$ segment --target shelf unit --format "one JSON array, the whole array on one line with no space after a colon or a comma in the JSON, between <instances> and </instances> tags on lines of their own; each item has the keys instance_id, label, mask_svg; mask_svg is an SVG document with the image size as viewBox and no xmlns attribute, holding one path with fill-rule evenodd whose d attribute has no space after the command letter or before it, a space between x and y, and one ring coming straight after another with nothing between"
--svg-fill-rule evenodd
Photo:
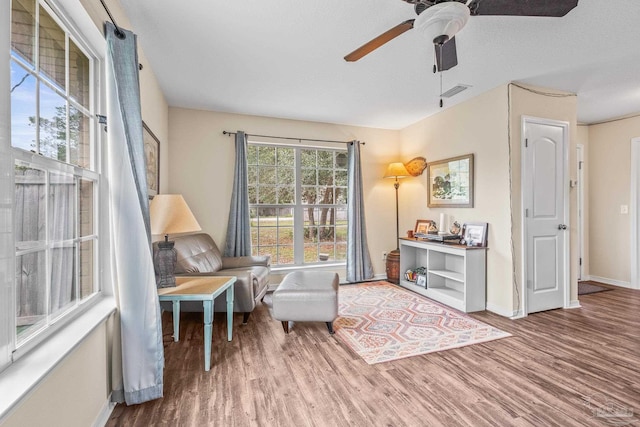
<instances>
[{"instance_id":1,"label":"shelf unit","mask_svg":"<svg viewBox=\"0 0 640 427\"><path fill-rule=\"evenodd\" d=\"M468 247L463 245L438 243L413 239L400 238L400 286L435 300L464 312L483 311L486 307L486 248ZM404 272L419 267L426 267L427 273L427 287L417 285L413 282L404 279Z\"/></svg>"}]
</instances>

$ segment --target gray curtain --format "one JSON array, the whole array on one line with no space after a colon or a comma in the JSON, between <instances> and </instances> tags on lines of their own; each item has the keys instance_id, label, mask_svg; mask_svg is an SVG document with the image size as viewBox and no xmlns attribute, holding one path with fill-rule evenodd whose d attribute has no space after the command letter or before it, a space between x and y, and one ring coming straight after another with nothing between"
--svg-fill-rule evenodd
<instances>
[{"instance_id":1,"label":"gray curtain","mask_svg":"<svg viewBox=\"0 0 640 427\"><path fill-rule=\"evenodd\" d=\"M135 34L124 30L124 38L117 37L113 24L107 23L105 28L107 43L107 90L108 140L107 144L108 172L106 183L109 193L110 240L112 291L118 306L118 312L114 321L120 323L120 340L114 335L113 350L111 363L112 377L112 399L119 402L124 400L128 404L136 404L162 397L164 358L162 340L161 317L151 253L149 212L138 74L137 40Z\"/></svg>"},{"instance_id":2,"label":"gray curtain","mask_svg":"<svg viewBox=\"0 0 640 427\"><path fill-rule=\"evenodd\" d=\"M237 131L235 138L235 146L236 156L234 178L229 215L225 248L224 255L228 257L247 256L251 255L251 240L248 189L247 146L247 139L246 134L242 131Z\"/></svg>"},{"instance_id":3,"label":"gray curtain","mask_svg":"<svg viewBox=\"0 0 640 427\"><path fill-rule=\"evenodd\" d=\"M360 154L360 141L353 141L347 145L348 153L348 188L347 211L348 226L347 237L347 282L356 282L371 279L374 274L368 247L367 240L365 215L363 197L363 191Z\"/></svg>"}]
</instances>

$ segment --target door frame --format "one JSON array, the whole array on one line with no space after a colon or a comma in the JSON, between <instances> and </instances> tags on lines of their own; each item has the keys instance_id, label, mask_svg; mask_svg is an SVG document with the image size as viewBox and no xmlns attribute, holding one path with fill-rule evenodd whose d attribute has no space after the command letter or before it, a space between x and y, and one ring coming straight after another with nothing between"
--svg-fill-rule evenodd
<instances>
[{"instance_id":1,"label":"door frame","mask_svg":"<svg viewBox=\"0 0 640 427\"><path fill-rule=\"evenodd\" d=\"M520 166L521 172L520 195L521 213L520 217L521 231L521 250L522 262L521 281L522 285L521 290L521 308L522 316L528 316L527 301L527 275L528 271L527 267L527 243L528 231L526 226L525 205L525 194L526 172L525 164L526 154L526 134L527 124L536 124L560 127L563 129L562 154L563 152L562 167L563 167L561 181L565 187L564 196L564 207L563 224L567 225L562 263L564 264L563 293L564 297L563 308L570 308L570 253L571 239L570 206L569 163L570 154L569 149L570 142L569 133L569 122L523 115L521 118L521 149Z\"/></svg>"},{"instance_id":2,"label":"door frame","mask_svg":"<svg viewBox=\"0 0 640 427\"><path fill-rule=\"evenodd\" d=\"M585 251L584 244L584 229L585 225L584 220L584 158L584 144L577 144L576 155L577 153L577 179L576 183L577 195L577 204L578 222L577 226L578 246L578 266L577 270L578 276L578 281L586 279L584 272L584 255Z\"/></svg>"},{"instance_id":3,"label":"door frame","mask_svg":"<svg viewBox=\"0 0 640 427\"><path fill-rule=\"evenodd\" d=\"M630 189L630 212L631 256L630 260L631 272L631 280L630 287L634 289L640 289L640 227L637 225L640 220L640 214L638 210L640 207L640 137L631 138L631 163L630 178L631 182Z\"/></svg>"}]
</instances>

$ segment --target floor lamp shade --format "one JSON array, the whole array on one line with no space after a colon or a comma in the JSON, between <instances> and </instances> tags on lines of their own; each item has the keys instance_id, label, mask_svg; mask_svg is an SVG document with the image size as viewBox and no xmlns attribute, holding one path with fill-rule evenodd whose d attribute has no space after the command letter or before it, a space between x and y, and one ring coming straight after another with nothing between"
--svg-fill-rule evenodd
<instances>
[{"instance_id":1,"label":"floor lamp shade","mask_svg":"<svg viewBox=\"0 0 640 427\"><path fill-rule=\"evenodd\" d=\"M155 235L165 234L165 240L158 243L158 250L154 252L154 266L156 277L156 282L158 287L171 287L176 285L174 272L177 259L177 254L174 248L174 242L168 240L168 234L184 233L200 231L201 227L188 206L182 195L172 194L158 194L152 200L150 206L151 232Z\"/></svg>"}]
</instances>

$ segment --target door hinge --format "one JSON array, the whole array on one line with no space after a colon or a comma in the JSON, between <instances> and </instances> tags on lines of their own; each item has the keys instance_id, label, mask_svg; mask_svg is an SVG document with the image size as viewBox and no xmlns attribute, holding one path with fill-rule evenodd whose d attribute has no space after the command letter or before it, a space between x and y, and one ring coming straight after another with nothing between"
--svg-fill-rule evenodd
<instances>
[{"instance_id":1,"label":"door hinge","mask_svg":"<svg viewBox=\"0 0 640 427\"><path fill-rule=\"evenodd\" d=\"M579 265L582 266L582 258L579 258Z\"/></svg>"},{"instance_id":2,"label":"door hinge","mask_svg":"<svg viewBox=\"0 0 640 427\"><path fill-rule=\"evenodd\" d=\"M583 161L579 161L579 169L581 170L583 165Z\"/></svg>"},{"instance_id":3,"label":"door hinge","mask_svg":"<svg viewBox=\"0 0 640 427\"><path fill-rule=\"evenodd\" d=\"M528 148L528 138L525 138L525 148Z\"/></svg>"},{"instance_id":4,"label":"door hinge","mask_svg":"<svg viewBox=\"0 0 640 427\"><path fill-rule=\"evenodd\" d=\"M529 209L525 209L525 217L527 217L528 219L529 215Z\"/></svg>"}]
</instances>

